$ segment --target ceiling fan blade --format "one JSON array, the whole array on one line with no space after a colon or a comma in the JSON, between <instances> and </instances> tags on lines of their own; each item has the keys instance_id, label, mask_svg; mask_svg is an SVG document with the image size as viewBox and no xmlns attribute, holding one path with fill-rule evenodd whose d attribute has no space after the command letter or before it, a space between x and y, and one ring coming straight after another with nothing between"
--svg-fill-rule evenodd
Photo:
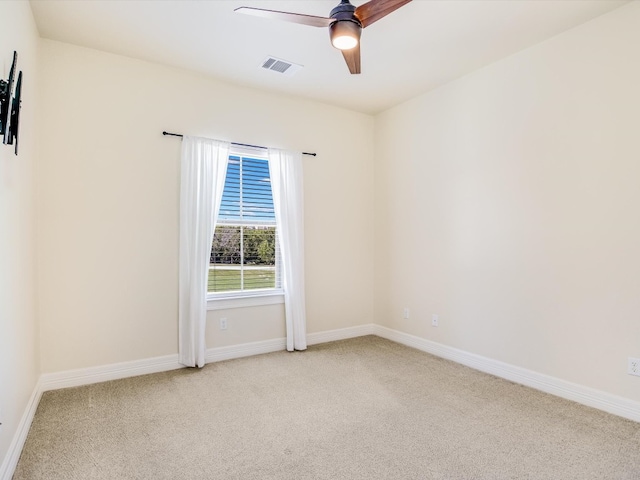
<instances>
[{"instance_id":1,"label":"ceiling fan blade","mask_svg":"<svg viewBox=\"0 0 640 480\"><path fill-rule=\"evenodd\" d=\"M358 43L354 48L347 50L342 50L343 56L347 64L351 74L361 74L361 65L360 44Z\"/></svg>"},{"instance_id":2,"label":"ceiling fan blade","mask_svg":"<svg viewBox=\"0 0 640 480\"><path fill-rule=\"evenodd\" d=\"M411 1L412 0L370 0L370 1L357 7L355 11L356 16L362 24L362 27L366 27L386 16Z\"/></svg>"},{"instance_id":3,"label":"ceiling fan blade","mask_svg":"<svg viewBox=\"0 0 640 480\"><path fill-rule=\"evenodd\" d=\"M233 11L240 13L272 19L276 19L301 24L316 27L328 27L333 21L333 19L329 18L287 12L283 12L249 7L239 7Z\"/></svg>"}]
</instances>

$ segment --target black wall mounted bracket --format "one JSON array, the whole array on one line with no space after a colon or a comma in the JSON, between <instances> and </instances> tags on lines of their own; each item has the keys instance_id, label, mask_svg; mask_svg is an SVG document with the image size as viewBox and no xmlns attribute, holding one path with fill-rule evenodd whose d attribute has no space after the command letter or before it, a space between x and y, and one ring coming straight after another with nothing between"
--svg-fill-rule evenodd
<instances>
[{"instance_id":1,"label":"black wall mounted bracket","mask_svg":"<svg viewBox=\"0 0 640 480\"><path fill-rule=\"evenodd\" d=\"M19 117L21 105L22 71L19 72L15 84L15 92L13 89L15 74L17 63L17 53L15 50L8 80L0 79L0 135L4 144L11 145L15 145L15 154L18 155L18 137Z\"/></svg>"}]
</instances>

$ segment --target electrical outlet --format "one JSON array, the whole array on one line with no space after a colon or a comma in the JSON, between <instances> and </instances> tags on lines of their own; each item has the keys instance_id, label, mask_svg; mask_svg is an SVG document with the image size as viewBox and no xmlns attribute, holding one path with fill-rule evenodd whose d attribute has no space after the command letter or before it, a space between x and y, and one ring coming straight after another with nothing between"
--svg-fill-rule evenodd
<instances>
[{"instance_id":1,"label":"electrical outlet","mask_svg":"<svg viewBox=\"0 0 640 480\"><path fill-rule=\"evenodd\" d=\"M227 324L227 319L226 317L222 317L221 319L220 317L220 330L226 330L228 325Z\"/></svg>"},{"instance_id":2,"label":"electrical outlet","mask_svg":"<svg viewBox=\"0 0 640 480\"><path fill-rule=\"evenodd\" d=\"M640 376L640 358L629 357L628 360L628 374L633 375Z\"/></svg>"},{"instance_id":3,"label":"electrical outlet","mask_svg":"<svg viewBox=\"0 0 640 480\"><path fill-rule=\"evenodd\" d=\"M405 319L409 319L410 317L410 312L409 308L405 307L403 310L403 318Z\"/></svg>"},{"instance_id":4,"label":"electrical outlet","mask_svg":"<svg viewBox=\"0 0 640 480\"><path fill-rule=\"evenodd\" d=\"M432 314L432 326L434 327L438 327L439 325L439 315L435 314Z\"/></svg>"}]
</instances>

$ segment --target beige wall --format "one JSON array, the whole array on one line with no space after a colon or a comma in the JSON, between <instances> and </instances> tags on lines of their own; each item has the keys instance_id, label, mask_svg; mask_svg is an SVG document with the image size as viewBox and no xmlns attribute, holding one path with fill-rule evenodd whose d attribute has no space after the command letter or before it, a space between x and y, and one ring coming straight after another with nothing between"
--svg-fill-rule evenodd
<instances>
[{"instance_id":1,"label":"beige wall","mask_svg":"<svg viewBox=\"0 0 640 480\"><path fill-rule=\"evenodd\" d=\"M373 117L320 104L233 86L179 70L55 42L42 40L41 75L41 164L38 177L39 207L39 306L42 337L42 364L45 373L177 353L178 202L180 139L161 136L162 130L319 153L316 158L304 156L307 312L309 333L370 323L373 319L373 211ZM277 305L209 312L208 348L284 337L283 305ZM218 318L227 316L230 328L222 333L218 328Z\"/></svg>"},{"instance_id":2,"label":"beige wall","mask_svg":"<svg viewBox=\"0 0 640 480\"><path fill-rule=\"evenodd\" d=\"M15 157L13 147L0 144L0 424L0 477L2 473L2 464L34 388L39 374L38 343L35 306L35 294L34 227L35 223L34 196L34 171L36 152L36 132L35 111L38 103L36 90L38 39L29 4L21 1L2 1L0 5L0 79L8 79L14 49L18 54L18 69L23 71L22 104L20 130L19 155Z\"/></svg>"},{"instance_id":3,"label":"beige wall","mask_svg":"<svg viewBox=\"0 0 640 480\"><path fill-rule=\"evenodd\" d=\"M640 30L640 2L633 3L388 111L376 117L375 211L376 257L375 322L444 344L631 399L640 400L640 378L627 375L627 357L640 355ZM431 327L431 314L440 314L440 327ZM411 319L402 320L402 307L411 308Z\"/></svg>"}]
</instances>

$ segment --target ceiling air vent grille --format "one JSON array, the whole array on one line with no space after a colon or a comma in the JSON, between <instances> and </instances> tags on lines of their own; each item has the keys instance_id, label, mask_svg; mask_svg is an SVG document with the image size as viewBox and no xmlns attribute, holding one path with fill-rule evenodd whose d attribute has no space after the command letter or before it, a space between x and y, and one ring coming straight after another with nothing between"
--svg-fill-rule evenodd
<instances>
[{"instance_id":1,"label":"ceiling air vent grille","mask_svg":"<svg viewBox=\"0 0 640 480\"><path fill-rule=\"evenodd\" d=\"M295 64L291 62L273 57L267 57L262 64L262 68L268 70L281 74L288 76L292 76L302 68L302 65Z\"/></svg>"}]
</instances>

